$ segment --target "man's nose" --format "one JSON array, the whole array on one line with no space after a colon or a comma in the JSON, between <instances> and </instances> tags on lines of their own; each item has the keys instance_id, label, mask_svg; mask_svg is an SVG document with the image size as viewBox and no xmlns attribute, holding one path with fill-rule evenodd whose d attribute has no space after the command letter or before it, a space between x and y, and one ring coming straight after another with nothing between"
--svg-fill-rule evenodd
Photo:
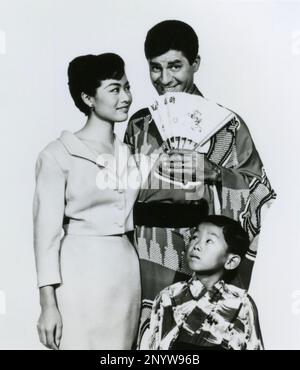
<instances>
[{"instance_id":1,"label":"man's nose","mask_svg":"<svg viewBox=\"0 0 300 370\"><path fill-rule=\"evenodd\" d=\"M172 79L172 77L170 73L167 69L163 69L161 73L161 77L160 80L162 84L166 85L170 83Z\"/></svg>"}]
</instances>

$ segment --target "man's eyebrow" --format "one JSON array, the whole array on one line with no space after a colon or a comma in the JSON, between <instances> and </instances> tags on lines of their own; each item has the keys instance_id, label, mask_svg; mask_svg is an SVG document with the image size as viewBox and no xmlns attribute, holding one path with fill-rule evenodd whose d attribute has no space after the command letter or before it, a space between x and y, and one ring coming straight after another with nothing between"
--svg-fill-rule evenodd
<instances>
[{"instance_id":1,"label":"man's eyebrow","mask_svg":"<svg viewBox=\"0 0 300 370\"><path fill-rule=\"evenodd\" d=\"M182 61L178 59L174 59L176 60L170 61L168 62L169 66L171 64L181 64L182 62Z\"/></svg>"}]
</instances>

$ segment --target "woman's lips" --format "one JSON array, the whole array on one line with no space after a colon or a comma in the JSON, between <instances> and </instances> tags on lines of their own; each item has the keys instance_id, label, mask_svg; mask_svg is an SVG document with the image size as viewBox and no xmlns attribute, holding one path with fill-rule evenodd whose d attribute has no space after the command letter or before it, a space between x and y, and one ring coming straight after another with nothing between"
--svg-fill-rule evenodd
<instances>
[{"instance_id":1,"label":"woman's lips","mask_svg":"<svg viewBox=\"0 0 300 370\"><path fill-rule=\"evenodd\" d=\"M121 110L125 112L127 112L129 110L129 106L123 106L125 107L121 107L117 108L117 110Z\"/></svg>"}]
</instances>

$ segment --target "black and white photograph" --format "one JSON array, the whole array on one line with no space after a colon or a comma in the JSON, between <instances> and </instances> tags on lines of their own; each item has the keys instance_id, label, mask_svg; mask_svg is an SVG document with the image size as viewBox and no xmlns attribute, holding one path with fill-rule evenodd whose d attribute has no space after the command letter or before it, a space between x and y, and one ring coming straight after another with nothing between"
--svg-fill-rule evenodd
<instances>
[{"instance_id":1,"label":"black and white photograph","mask_svg":"<svg viewBox=\"0 0 300 370\"><path fill-rule=\"evenodd\" d=\"M300 181L299 159L300 73L300 0L111 0L0 0L0 117L2 137L1 151L0 320L0 350L75 350L126 351L272 350L300 350L300 203L297 191Z\"/></svg>"}]
</instances>

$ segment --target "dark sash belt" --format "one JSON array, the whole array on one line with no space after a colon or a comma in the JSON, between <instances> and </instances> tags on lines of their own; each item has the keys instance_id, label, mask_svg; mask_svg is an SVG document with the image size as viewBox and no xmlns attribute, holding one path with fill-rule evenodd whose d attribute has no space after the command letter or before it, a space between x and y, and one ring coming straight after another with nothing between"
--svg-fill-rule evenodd
<instances>
[{"instance_id":1,"label":"dark sash belt","mask_svg":"<svg viewBox=\"0 0 300 370\"><path fill-rule=\"evenodd\" d=\"M208 214L208 203L204 200L200 200L198 204L183 204L161 203L150 203L136 202L134 209L134 223L140 226L142 225L150 227L172 228L193 227L198 225Z\"/></svg>"}]
</instances>

